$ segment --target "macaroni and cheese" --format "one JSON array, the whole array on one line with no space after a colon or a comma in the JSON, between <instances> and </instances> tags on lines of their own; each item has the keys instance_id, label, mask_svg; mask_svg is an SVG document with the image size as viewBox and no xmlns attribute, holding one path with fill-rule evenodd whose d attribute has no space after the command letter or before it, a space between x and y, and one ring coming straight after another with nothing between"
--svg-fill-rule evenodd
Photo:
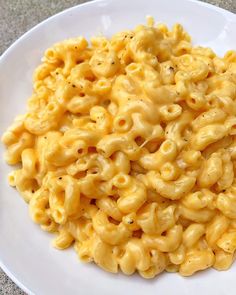
<instances>
[{"instance_id":1,"label":"macaroni and cheese","mask_svg":"<svg viewBox=\"0 0 236 295\"><path fill-rule=\"evenodd\" d=\"M147 26L139 25L133 31L129 30L115 34L111 39L100 36L91 38L91 45L82 37L65 40L46 50L41 65L35 70L32 96L28 102L28 111L25 115L19 116L4 134L2 140L7 148L5 159L9 165L21 164L20 168L9 174L9 183L18 190L29 206L30 217L44 230L55 234L53 245L60 250L73 245L80 259L85 262L94 262L104 270L115 273L120 269L125 274L130 275L137 271L143 278L152 278L164 271L177 272L184 276L189 276L198 271L213 267L218 270L224 270L230 267L234 260L236 247L236 101L236 52L228 51L223 58L217 56L210 48L193 47L189 36L178 23L170 31L165 24L156 24L150 17Z\"/></svg>"}]
</instances>

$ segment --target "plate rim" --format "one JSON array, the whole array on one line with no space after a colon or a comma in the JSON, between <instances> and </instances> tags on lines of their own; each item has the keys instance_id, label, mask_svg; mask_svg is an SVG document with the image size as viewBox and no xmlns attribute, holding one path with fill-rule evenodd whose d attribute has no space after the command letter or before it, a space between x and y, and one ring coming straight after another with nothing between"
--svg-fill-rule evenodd
<instances>
[{"instance_id":1,"label":"plate rim","mask_svg":"<svg viewBox=\"0 0 236 295\"><path fill-rule=\"evenodd\" d=\"M52 15L40 22L35 25L11 43L8 48L4 50L0 57L0 68L4 61L13 50L14 50L16 46L26 38L40 27L47 23L49 21L60 16L69 12L77 8L77 7L92 6L104 2L114 2L118 0L90 0L87 2L78 4L67 8L57 13ZM6 265L3 261L0 253L0 267L7 276L22 290L26 293L30 295L36 295L32 290L23 283L17 278L17 274L15 274L11 271L11 267ZM220 12L229 17L236 21L236 14L228 10L207 2L202 2L202 0L173 0L171 1L179 2L183 1L188 2L195 3L195 4L206 8L210 8L212 10ZM122 1L127 1L127 0L119 0ZM129 1L133 0L128 0Z\"/></svg>"}]
</instances>

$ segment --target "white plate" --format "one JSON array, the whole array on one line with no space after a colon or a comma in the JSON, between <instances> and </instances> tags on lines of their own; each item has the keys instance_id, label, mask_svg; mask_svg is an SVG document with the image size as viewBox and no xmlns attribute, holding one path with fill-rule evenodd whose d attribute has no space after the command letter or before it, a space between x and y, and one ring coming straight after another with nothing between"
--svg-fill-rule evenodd
<instances>
[{"instance_id":1,"label":"white plate","mask_svg":"<svg viewBox=\"0 0 236 295\"><path fill-rule=\"evenodd\" d=\"M200 294L217 295L235 294L235 279L236 263L229 271L219 272L212 270L206 271L189 278L183 278L176 274L169 274L165 273L153 280L147 281L136 276L126 277L120 274L116 275L107 273L92 264L83 264L79 262L73 250L57 251L50 246L51 236L43 231L29 219L27 206L19 196L17 192L8 186L6 179L7 172L11 170L3 161L1 156L0 169L0 177L2 181L0 188L0 265L17 284L28 293L40 295L62 295L88 294L119 295L123 294L150 295L155 294L196 295ZM24 112L27 98L31 93L31 79L33 70L39 63L44 50L55 42L71 37L81 35L88 37L101 33L109 36L114 33L128 28L132 28L140 23L145 23L145 15L153 15L156 20L172 25L177 22L182 23L192 37L195 44L212 47L218 54L222 54L236 45L236 15L218 8L198 2L183 0L102 0L81 5L70 9L50 18L32 29L11 46L1 58L0 63L0 130L1 134L17 114ZM0 154L4 151L1 145Z\"/></svg>"}]
</instances>

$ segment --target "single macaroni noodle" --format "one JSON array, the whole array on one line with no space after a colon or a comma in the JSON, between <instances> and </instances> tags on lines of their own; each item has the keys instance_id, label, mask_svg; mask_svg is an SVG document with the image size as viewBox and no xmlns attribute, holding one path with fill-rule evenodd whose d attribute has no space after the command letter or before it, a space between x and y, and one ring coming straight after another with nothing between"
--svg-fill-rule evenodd
<instances>
[{"instance_id":1,"label":"single macaroni noodle","mask_svg":"<svg viewBox=\"0 0 236 295\"><path fill-rule=\"evenodd\" d=\"M30 217L44 230L54 234L53 246L60 250L73 245L80 259L85 262L93 262L106 271L116 273L120 270L128 276L137 271L142 277L150 279L164 271L178 272L185 277L210 267L220 270L228 269L233 264L236 248L236 79L236 52L230 51L220 58L209 48L192 46L190 37L178 23L170 31L165 24L155 24L153 19L149 17L147 26L139 25L135 29L117 33L109 39L102 36L91 38L90 46L83 36L66 40L46 50L40 66L36 69L33 82L34 90L28 102L28 113L17 117L1 138L7 148L5 158L9 165L18 164L18 168L9 174L9 184L17 189L29 206Z\"/></svg>"}]
</instances>

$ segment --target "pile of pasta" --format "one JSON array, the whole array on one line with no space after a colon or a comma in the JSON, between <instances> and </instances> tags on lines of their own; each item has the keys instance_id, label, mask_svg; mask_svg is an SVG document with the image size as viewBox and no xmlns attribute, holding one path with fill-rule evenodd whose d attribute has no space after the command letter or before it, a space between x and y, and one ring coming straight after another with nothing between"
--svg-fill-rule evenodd
<instances>
[{"instance_id":1,"label":"pile of pasta","mask_svg":"<svg viewBox=\"0 0 236 295\"><path fill-rule=\"evenodd\" d=\"M102 36L91 38L90 44L82 37L65 40L46 50L42 63L35 71L32 95L28 102L28 111L25 115L19 116L1 138L6 147L6 162L12 165L21 164L21 168L14 171L9 175L9 184L17 189L29 206L30 217L44 230L55 234L54 247L64 249L73 245L81 261L93 262L107 271L115 273L120 269L127 276L137 271L143 278L152 278L164 271L177 272L184 276L189 276L198 271L211 267L220 270L228 269L233 262L236 248L236 103L236 52L228 51L222 59L209 48L193 47L189 36L178 23L170 31L165 24L155 24L150 18L147 26L139 25L135 29L117 33L109 39Z\"/></svg>"}]
</instances>

